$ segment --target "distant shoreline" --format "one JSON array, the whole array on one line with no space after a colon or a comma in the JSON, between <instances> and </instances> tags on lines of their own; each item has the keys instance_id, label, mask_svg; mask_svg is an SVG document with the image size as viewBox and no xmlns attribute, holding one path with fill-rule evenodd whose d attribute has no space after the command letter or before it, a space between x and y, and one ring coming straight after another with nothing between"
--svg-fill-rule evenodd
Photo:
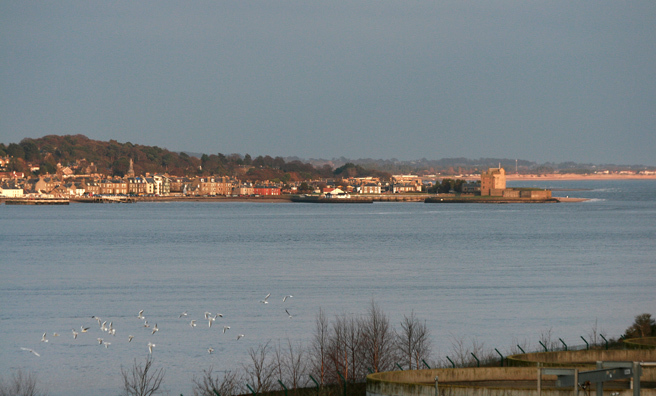
<instances>
[{"instance_id":1,"label":"distant shoreline","mask_svg":"<svg viewBox=\"0 0 656 396\"><path fill-rule=\"evenodd\" d=\"M520 174L506 173L506 181L514 180L518 180L522 181L527 180L542 180L547 181L570 180L576 181L591 180L656 180L656 175L632 175L610 174L548 174L538 175L532 174L524 175Z\"/></svg>"}]
</instances>

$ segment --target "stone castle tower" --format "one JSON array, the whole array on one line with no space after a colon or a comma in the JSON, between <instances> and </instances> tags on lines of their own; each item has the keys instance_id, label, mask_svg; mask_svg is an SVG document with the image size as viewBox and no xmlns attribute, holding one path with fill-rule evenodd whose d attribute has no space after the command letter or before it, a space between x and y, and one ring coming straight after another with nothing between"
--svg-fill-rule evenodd
<instances>
[{"instance_id":1,"label":"stone castle tower","mask_svg":"<svg viewBox=\"0 0 656 396\"><path fill-rule=\"evenodd\" d=\"M501 167L497 168L489 168L488 171L481 173L481 196L487 196L491 195L491 190L502 190L506 189L506 181L505 170Z\"/></svg>"}]
</instances>

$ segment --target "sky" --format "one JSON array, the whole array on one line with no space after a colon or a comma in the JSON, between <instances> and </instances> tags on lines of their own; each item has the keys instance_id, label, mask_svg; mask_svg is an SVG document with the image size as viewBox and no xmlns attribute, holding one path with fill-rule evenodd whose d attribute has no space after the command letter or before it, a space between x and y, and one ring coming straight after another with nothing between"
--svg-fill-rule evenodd
<instances>
[{"instance_id":1,"label":"sky","mask_svg":"<svg viewBox=\"0 0 656 396\"><path fill-rule=\"evenodd\" d=\"M541 163L570 161L599 164L656 165L656 1L620 1L613 0L485 1L125 1L0 1L0 142L7 144L48 135L84 134L92 139L158 146L174 151L311 158L435 159L456 157L477 158L517 158Z\"/></svg>"}]
</instances>

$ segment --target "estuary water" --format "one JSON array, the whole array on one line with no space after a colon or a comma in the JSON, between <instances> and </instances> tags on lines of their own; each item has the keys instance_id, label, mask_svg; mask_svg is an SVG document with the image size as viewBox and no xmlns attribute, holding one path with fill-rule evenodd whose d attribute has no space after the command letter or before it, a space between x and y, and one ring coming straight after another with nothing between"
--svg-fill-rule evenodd
<instances>
[{"instance_id":1,"label":"estuary water","mask_svg":"<svg viewBox=\"0 0 656 396\"><path fill-rule=\"evenodd\" d=\"M656 314L656 181L561 181L509 182L509 187L531 186L562 189L553 195L591 198L587 202L547 204L455 204L381 203L353 205L230 202L202 203L75 204L67 206L0 206L0 372L5 380L18 369L36 374L39 386L51 395L121 394L121 368L144 360L151 342L156 366L166 368L164 386L170 394L191 394L192 378L212 366L216 371L238 369L248 361L248 349L266 343L307 343L312 339L316 315L322 309L330 320L336 315L364 313L373 301L387 314L395 327L412 312L429 326L433 343L433 361L442 361L459 341L508 354L517 343L536 350L541 336L546 333L571 345L582 343L581 336L588 338L594 328L607 337L618 338L640 312ZM113 325L115 336L101 330L93 315ZM203 313L221 313L211 328ZM136 317L141 309L151 327ZM20 348L32 348L40 357ZM260 303L269 292L268 304ZM45 331L48 342L40 341ZM97 337L110 345L98 344Z\"/></svg>"}]
</instances>

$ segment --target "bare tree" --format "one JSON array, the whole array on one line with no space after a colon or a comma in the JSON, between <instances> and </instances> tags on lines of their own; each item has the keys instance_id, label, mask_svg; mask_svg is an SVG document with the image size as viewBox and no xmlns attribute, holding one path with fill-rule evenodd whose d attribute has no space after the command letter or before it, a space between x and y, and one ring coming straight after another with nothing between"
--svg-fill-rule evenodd
<instances>
[{"instance_id":1,"label":"bare tree","mask_svg":"<svg viewBox=\"0 0 656 396\"><path fill-rule=\"evenodd\" d=\"M36 377L34 374L30 373L25 374L22 370L19 370L13 374L11 379L7 384L3 384L0 380L0 396L37 396L43 394L38 391Z\"/></svg>"},{"instance_id":2,"label":"bare tree","mask_svg":"<svg viewBox=\"0 0 656 396\"><path fill-rule=\"evenodd\" d=\"M307 386L307 380L304 375L307 367L306 356L302 343L298 343L295 347L288 338L287 343L287 348L285 352L283 360L284 370L286 374L286 380L291 382L292 389L295 389Z\"/></svg>"},{"instance_id":3,"label":"bare tree","mask_svg":"<svg viewBox=\"0 0 656 396\"><path fill-rule=\"evenodd\" d=\"M251 360L252 366L244 366L247 378L254 387L254 391L258 393L268 392L273 389L274 381L274 366L268 357L269 351L269 341L265 345L260 345L255 349L249 348L248 352Z\"/></svg>"},{"instance_id":4,"label":"bare tree","mask_svg":"<svg viewBox=\"0 0 656 396\"><path fill-rule=\"evenodd\" d=\"M330 376L330 382L342 381L338 377L338 372L342 377L346 378L348 374L349 362L348 354L346 348L346 322L344 316L337 316L333 323L329 341L329 350L328 354L331 365Z\"/></svg>"},{"instance_id":5,"label":"bare tree","mask_svg":"<svg viewBox=\"0 0 656 396\"><path fill-rule=\"evenodd\" d=\"M273 359L272 364L273 376L279 380L284 383L285 381L284 352L279 339L273 350Z\"/></svg>"},{"instance_id":6,"label":"bare tree","mask_svg":"<svg viewBox=\"0 0 656 396\"><path fill-rule=\"evenodd\" d=\"M194 386L193 389L194 396L216 396L217 391L220 396L228 396L242 394L243 392L241 385L242 380L240 375L236 372L229 371L224 373L222 377L216 376L213 373L213 367L207 370L203 370L203 376L200 378L193 377Z\"/></svg>"},{"instance_id":7,"label":"bare tree","mask_svg":"<svg viewBox=\"0 0 656 396\"><path fill-rule=\"evenodd\" d=\"M599 329L598 324L598 320L599 319L595 318L595 321L589 333L588 332L588 336L592 345L597 345L599 341L599 335L603 330Z\"/></svg>"},{"instance_id":8,"label":"bare tree","mask_svg":"<svg viewBox=\"0 0 656 396\"><path fill-rule=\"evenodd\" d=\"M469 365L471 360L471 349L465 344L465 340L463 337L452 335L451 338L451 347L453 358L454 364L460 367L465 367Z\"/></svg>"},{"instance_id":9,"label":"bare tree","mask_svg":"<svg viewBox=\"0 0 656 396\"><path fill-rule=\"evenodd\" d=\"M158 369L153 369L153 361L151 356L149 355L146 360L144 365L138 364L135 359L132 369L128 370L121 367L121 372L124 382L124 391L127 396L149 396L157 393L163 381L165 371L162 368Z\"/></svg>"},{"instance_id":10,"label":"bare tree","mask_svg":"<svg viewBox=\"0 0 656 396\"><path fill-rule=\"evenodd\" d=\"M363 320L359 317L350 316L345 319L345 348L348 354L350 362L349 367L351 371L346 373L351 375L346 376L347 380L354 382L366 376L366 368L363 362L363 347L364 343L363 338Z\"/></svg>"},{"instance_id":11,"label":"bare tree","mask_svg":"<svg viewBox=\"0 0 656 396\"><path fill-rule=\"evenodd\" d=\"M558 348L559 346L560 345L556 341L552 339L553 335L553 331L551 327L549 329L542 332L540 338L540 340L548 350L552 350Z\"/></svg>"},{"instance_id":12,"label":"bare tree","mask_svg":"<svg viewBox=\"0 0 656 396\"><path fill-rule=\"evenodd\" d=\"M525 339L523 341L519 341L517 338L513 339L514 346L511 347L510 352L511 355L515 355L520 354L526 352L530 352L531 348L529 341ZM521 351L523 350L524 352Z\"/></svg>"},{"instance_id":13,"label":"bare tree","mask_svg":"<svg viewBox=\"0 0 656 396\"><path fill-rule=\"evenodd\" d=\"M451 344L454 358L455 359L454 363L458 366L463 367L468 367L476 365L480 362L483 364L493 360L495 355L490 351L486 351L483 343L480 343L472 338L471 341L471 346L467 346L464 338L452 336Z\"/></svg>"},{"instance_id":14,"label":"bare tree","mask_svg":"<svg viewBox=\"0 0 656 396\"><path fill-rule=\"evenodd\" d=\"M364 356L366 364L375 372L387 371L392 368L393 363L395 359L394 354L394 335L387 316L373 300L364 319L363 326Z\"/></svg>"},{"instance_id":15,"label":"bare tree","mask_svg":"<svg viewBox=\"0 0 656 396\"><path fill-rule=\"evenodd\" d=\"M484 343L480 343L475 339L472 338L471 342L472 344L471 350L472 358L472 362L471 360L472 366L477 358L481 362L487 362L491 360L492 354L489 350L485 351ZM476 358L474 358L474 354L475 356Z\"/></svg>"},{"instance_id":16,"label":"bare tree","mask_svg":"<svg viewBox=\"0 0 656 396\"><path fill-rule=\"evenodd\" d=\"M321 386L325 384L328 365L329 331L328 322L322 309L320 308L315 320L315 332L311 347L311 355L312 373L318 376L318 380Z\"/></svg>"},{"instance_id":17,"label":"bare tree","mask_svg":"<svg viewBox=\"0 0 656 396\"><path fill-rule=\"evenodd\" d=\"M396 335L397 343L397 347L399 351L400 358L403 360L410 370L415 369L419 369L422 361L429 357L431 351L430 336L428 328L425 322L421 323L412 310L410 317L404 315L404 319L401 323L401 329Z\"/></svg>"}]
</instances>

